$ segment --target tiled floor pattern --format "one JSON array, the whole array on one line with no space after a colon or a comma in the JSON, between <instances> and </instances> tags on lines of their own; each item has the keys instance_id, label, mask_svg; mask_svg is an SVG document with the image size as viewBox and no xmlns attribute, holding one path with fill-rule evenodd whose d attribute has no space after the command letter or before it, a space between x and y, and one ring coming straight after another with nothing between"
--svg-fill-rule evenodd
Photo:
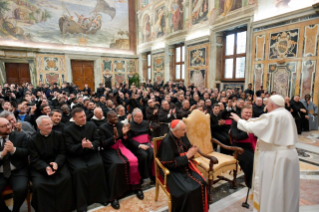
<instances>
[{"instance_id":1,"label":"tiled floor pattern","mask_svg":"<svg viewBox=\"0 0 319 212\"><path fill-rule=\"evenodd\" d=\"M312 131L308 132L304 132L300 135L299 136L299 142L306 144L311 145L318 147L319 147L319 131Z\"/></svg>"}]
</instances>

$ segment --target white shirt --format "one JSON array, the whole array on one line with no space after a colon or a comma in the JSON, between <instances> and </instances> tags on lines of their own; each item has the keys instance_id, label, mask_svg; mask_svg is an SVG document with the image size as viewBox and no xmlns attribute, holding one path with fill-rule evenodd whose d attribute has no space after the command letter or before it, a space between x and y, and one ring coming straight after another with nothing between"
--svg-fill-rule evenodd
<instances>
[{"instance_id":1,"label":"white shirt","mask_svg":"<svg viewBox=\"0 0 319 212\"><path fill-rule=\"evenodd\" d=\"M14 165L13 166L11 162L10 164L11 170L15 170L16 168ZM0 138L0 143L1 147L3 143L3 139L1 136ZM3 173L3 166L4 165L0 166L0 173ZM9 139L9 134L5 139L6 143ZM16 149L16 147L14 147L14 151L12 154L10 151L11 156L12 155L15 153ZM4 159L3 158L1 155L1 151L0 153L0 160Z\"/></svg>"}]
</instances>

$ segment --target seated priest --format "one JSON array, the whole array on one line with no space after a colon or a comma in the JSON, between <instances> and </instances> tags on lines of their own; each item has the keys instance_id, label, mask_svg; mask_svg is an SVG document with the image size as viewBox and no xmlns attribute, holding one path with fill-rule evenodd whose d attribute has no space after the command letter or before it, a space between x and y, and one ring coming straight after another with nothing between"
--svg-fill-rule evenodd
<instances>
[{"instance_id":1,"label":"seated priest","mask_svg":"<svg viewBox=\"0 0 319 212\"><path fill-rule=\"evenodd\" d=\"M243 148L245 150L243 154L239 154L238 157L239 164L241 168L245 174L247 187L251 188L253 172L254 154L255 149L257 141L257 138L251 133L247 133L238 129L237 126L237 122L233 120L231 128L231 132L233 140L233 145ZM241 111L241 118L245 120L249 120L252 116L252 107L250 106L244 106Z\"/></svg>"},{"instance_id":2,"label":"seated priest","mask_svg":"<svg viewBox=\"0 0 319 212\"><path fill-rule=\"evenodd\" d=\"M57 131L62 133L64 129L66 126L67 125L61 122L62 116L62 111L57 109L55 109L51 111L50 115L49 115L52 121L53 126L52 129L53 131Z\"/></svg>"},{"instance_id":3,"label":"seated priest","mask_svg":"<svg viewBox=\"0 0 319 212\"><path fill-rule=\"evenodd\" d=\"M128 147L134 155L138 158L139 170L141 177L143 180L143 186L146 186L150 184L152 174L151 169L153 162L153 146L150 141L150 129L148 121L143 120L143 115L140 109L137 108L132 111L133 120L130 124L130 130L128 133Z\"/></svg>"},{"instance_id":4,"label":"seated priest","mask_svg":"<svg viewBox=\"0 0 319 212\"><path fill-rule=\"evenodd\" d=\"M10 122L4 118L0 118L0 194L2 193L6 186L10 186L13 191L13 212L19 212L20 208L24 201L27 195L28 187L28 157L27 138L26 134L20 132L12 131L12 127ZM0 197L0 212L11 212L6 205L3 199Z\"/></svg>"},{"instance_id":5,"label":"seated priest","mask_svg":"<svg viewBox=\"0 0 319 212\"><path fill-rule=\"evenodd\" d=\"M307 111L309 119L308 118L309 124L309 130L318 130L318 108L311 100L311 98L310 94L306 94L305 97L306 98L301 100L301 101Z\"/></svg>"},{"instance_id":6,"label":"seated priest","mask_svg":"<svg viewBox=\"0 0 319 212\"><path fill-rule=\"evenodd\" d=\"M86 116L84 110L81 108L77 107L71 111L74 122L71 122L65 129L63 133L68 157L68 166L72 176L74 192L76 200L76 209L79 211L87 211L88 206L94 203L107 203L108 199L107 188L103 162L98 150L100 146L100 139L96 125L91 122L86 122Z\"/></svg>"},{"instance_id":7,"label":"seated priest","mask_svg":"<svg viewBox=\"0 0 319 212\"><path fill-rule=\"evenodd\" d=\"M178 119L187 118L188 116L192 111L193 110L196 108L196 105L194 105L190 107L190 105L189 100L183 100L182 104L182 108L178 109L176 113Z\"/></svg>"},{"instance_id":8,"label":"seated priest","mask_svg":"<svg viewBox=\"0 0 319 212\"><path fill-rule=\"evenodd\" d=\"M185 135L186 131L186 127L183 121L179 120L173 120L171 124L171 130L161 143L158 150L157 156L163 165L169 169L170 173L167 178L167 183L172 199L172 212L208 212L207 191L207 186L205 179L196 167L190 160L197 152L198 148L196 146L192 146Z\"/></svg>"},{"instance_id":9,"label":"seated priest","mask_svg":"<svg viewBox=\"0 0 319 212\"><path fill-rule=\"evenodd\" d=\"M300 96L298 95L296 95L291 99L290 104L290 105L293 111L292 114L294 118L296 125L298 133L299 134L303 133L301 132L304 131L309 131L309 120L308 122L309 117L306 109L302 102L300 102Z\"/></svg>"},{"instance_id":10,"label":"seated priest","mask_svg":"<svg viewBox=\"0 0 319 212\"><path fill-rule=\"evenodd\" d=\"M138 164L138 160L136 156L129 150L128 150L124 144L127 142L127 134L130 128L129 124L125 125L119 122L119 119L117 115L114 111L109 111L107 114L107 123L100 126L99 131L101 139L101 148L100 153L102 157L106 174L106 178L109 190L111 205L114 209L119 209L120 205L117 199L124 195L127 191L132 190L136 192L138 199L144 199L143 193L141 190L141 178L139 173Z\"/></svg>"},{"instance_id":11,"label":"seated priest","mask_svg":"<svg viewBox=\"0 0 319 212\"><path fill-rule=\"evenodd\" d=\"M49 116L42 115L36 120L39 131L31 137L29 141L30 163L30 167L32 186L32 201L31 203L36 212L54 212L56 211L65 212L74 210L75 206L71 175L66 163L66 156L64 140L61 132L53 130L53 122Z\"/></svg>"},{"instance_id":12,"label":"seated priest","mask_svg":"<svg viewBox=\"0 0 319 212\"><path fill-rule=\"evenodd\" d=\"M170 110L170 106L167 100L163 100L160 108L158 114L158 118L160 122L160 136L163 136L169 132L169 126L171 121L177 118L175 113L176 109L175 108L171 109Z\"/></svg>"},{"instance_id":13,"label":"seated priest","mask_svg":"<svg viewBox=\"0 0 319 212\"><path fill-rule=\"evenodd\" d=\"M146 117L149 122L150 127L151 127L153 132L152 135L153 137L157 137L160 136L160 127L158 117L158 111L159 109L156 103L151 99L149 99L148 102L148 106L145 113L146 113Z\"/></svg>"},{"instance_id":14,"label":"seated priest","mask_svg":"<svg viewBox=\"0 0 319 212\"><path fill-rule=\"evenodd\" d=\"M98 107L94 109L94 115L92 119L91 120L97 127L98 128L102 125L106 123L107 123L107 121L104 116L102 109L99 107Z\"/></svg>"},{"instance_id":15,"label":"seated priest","mask_svg":"<svg viewBox=\"0 0 319 212\"><path fill-rule=\"evenodd\" d=\"M221 118L220 108L221 106L220 105L215 103L213 106L213 111L212 111L210 119L211 131L212 138L216 139L222 143L226 145L230 145L229 135L228 134L228 128L223 126L225 126L225 120ZM232 151L221 148L221 153L232 155ZM214 143L214 148L216 148L215 144Z\"/></svg>"}]
</instances>

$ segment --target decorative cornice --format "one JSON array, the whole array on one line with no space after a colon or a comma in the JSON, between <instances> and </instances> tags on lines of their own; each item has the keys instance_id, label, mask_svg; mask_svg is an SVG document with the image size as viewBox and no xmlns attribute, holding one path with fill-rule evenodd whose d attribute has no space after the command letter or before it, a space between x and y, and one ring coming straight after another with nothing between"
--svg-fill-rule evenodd
<instances>
[{"instance_id":1,"label":"decorative cornice","mask_svg":"<svg viewBox=\"0 0 319 212\"><path fill-rule=\"evenodd\" d=\"M195 44L200 43L207 41L208 42L210 38L210 35L206 35L206 36L196 38L191 40L187 40L185 43L187 46Z\"/></svg>"},{"instance_id":2,"label":"decorative cornice","mask_svg":"<svg viewBox=\"0 0 319 212\"><path fill-rule=\"evenodd\" d=\"M306 20L300 19L300 17L305 17L315 15L315 11L313 7L312 6L289 12L279 15L275 16L265 19L260 20L253 22L252 28L259 28L263 27L277 24L281 22L282 22L282 26L283 25L291 23L292 20L295 20L295 22L304 21Z\"/></svg>"}]
</instances>

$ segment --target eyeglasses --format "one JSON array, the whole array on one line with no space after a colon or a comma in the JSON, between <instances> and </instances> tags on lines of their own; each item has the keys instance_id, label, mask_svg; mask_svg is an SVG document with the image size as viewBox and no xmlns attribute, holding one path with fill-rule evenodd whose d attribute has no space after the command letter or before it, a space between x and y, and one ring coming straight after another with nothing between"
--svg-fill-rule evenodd
<instances>
[{"instance_id":1,"label":"eyeglasses","mask_svg":"<svg viewBox=\"0 0 319 212\"><path fill-rule=\"evenodd\" d=\"M12 126L11 123L6 124L1 126L0 127L1 128L11 127Z\"/></svg>"}]
</instances>

